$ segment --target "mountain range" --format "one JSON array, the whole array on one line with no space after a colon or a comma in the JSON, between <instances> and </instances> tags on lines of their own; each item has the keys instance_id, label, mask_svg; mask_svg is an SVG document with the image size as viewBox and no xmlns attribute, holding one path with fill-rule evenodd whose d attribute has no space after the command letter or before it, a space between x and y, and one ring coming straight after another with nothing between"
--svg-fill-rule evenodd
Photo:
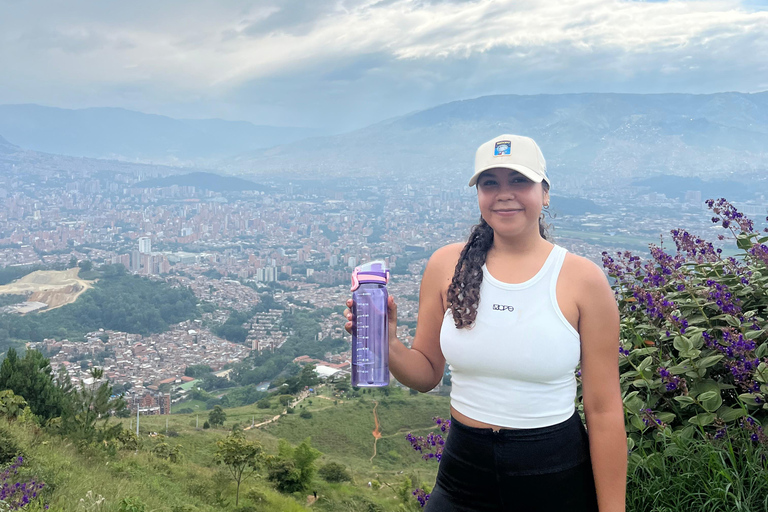
<instances>
[{"instance_id":1,"label":"mountain range","mask_svg":"<svg viewBox=\"0 0 768 512\"><path fill-rule=\"evenodd\" d=\"M76 156L174 164L192 164L199 169L216 170L245 177L276 175L306 178L351 176L406 179L416 176L455 178L471 168L475 150L481 143L503 132L530 135L540 144L552 175L588 179L596 183L645 179L661 175L753 183L765 181L768 174L768 92L755 93L681 94L618 94L596 93L548 95L497 95L453 102L393 118L345 134L320 136L305 129L256 126L250 123L215 120L182 120L110 108L69 110L33 105L0 105L0 154L16 151L14 145L30 150Z\"/></svg>"},{"instance_id":2,"label":"mountain range","mask_svg":"<svg viewBox=\"0 0 768 512\"><path fill-rule=\"evenodd\" d=\"M442 173L471 168L475 150L480 144L504 132L532 136L541 146L551 172L576 175L586 173L589 178L605 179L640 178L663 174L700 177L706 179L768 175L768 92L754 94L726 93L703 95L679 94L573 94L525 96L501 95L454 102L384 121L350 133L328 137L319 137L256 152L228 161L228 169L262 172L291 171L304 174L344 175L351 171L361 175L406 177L419 173Z\"/></svg>"},{"instance_id":3,"label":"mountain range","mask_svg":"<svg viewBox=\"0 0 768 512\"><path fill-rule=\"evenodd\" d=\"M178 119L115 108L91 108L75 110L25 104L21 105L0 105L0 134L13 144L36 151L72 156L179 165L219 158L257 149L287 143L316 134L315 130L305 128L262 126L243 121L227 121L219 119Z\"/></svg>"}]
</instances>

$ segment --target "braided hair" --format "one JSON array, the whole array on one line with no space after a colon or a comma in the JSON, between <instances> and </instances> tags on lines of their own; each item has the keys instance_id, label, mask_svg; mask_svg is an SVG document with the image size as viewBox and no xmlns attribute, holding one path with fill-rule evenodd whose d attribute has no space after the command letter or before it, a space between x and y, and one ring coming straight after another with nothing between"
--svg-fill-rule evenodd
<instances>
[{"instance_id":1,"label":"braided hair","mask_svg":"<svg viewBox=\"0 0 768 512\"><path fill-rule=\"evenodd\" d=\"M485 263L488 250L492 247L494 238L493 228L481 217L480 222L473 227L456 265L452 281L447 290L447 300L450 307L456 328L471 328L476 318L479 301L480 286L483 279L482 267ZM545 222L543 212L539 220L539 232L542 238L550 240L549 225Z\"/></svg>"}]
</instances>

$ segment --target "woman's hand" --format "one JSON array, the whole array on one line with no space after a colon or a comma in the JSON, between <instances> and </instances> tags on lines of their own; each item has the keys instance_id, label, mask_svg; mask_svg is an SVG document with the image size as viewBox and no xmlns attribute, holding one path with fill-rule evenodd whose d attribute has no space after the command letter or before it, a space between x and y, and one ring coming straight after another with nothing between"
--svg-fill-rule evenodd
<instances>
[{"instance_id":1,"label":"woman's hand","mask_svg":"<svg viewBox=\"0 0 768 512\"><path fill-rule=\"evenodd\" d=\"M347 320L344 327L347 332L351 334L354 327L354 315L352 314L352 310L354 306L354 302L351 298L346 301L347 308L344 310L343 314L346 320Z\"/></svg>"},{"instance_id":2,"label":"woman's hand","mask_svg":"<svg viewBox=\"0 0 768 512\"><path fill-rule=\"evenodd\" d=\"M390 343L397 341L397 306L393 296L389 295L387 305L389 339ZM354 315L352 312L354 308L354 302L351 298L346 301L347 308L344 310L343 314L346 320L347 320L344 327L347 332L351 334L354 328Z\"/></svg>"}]
</instances>

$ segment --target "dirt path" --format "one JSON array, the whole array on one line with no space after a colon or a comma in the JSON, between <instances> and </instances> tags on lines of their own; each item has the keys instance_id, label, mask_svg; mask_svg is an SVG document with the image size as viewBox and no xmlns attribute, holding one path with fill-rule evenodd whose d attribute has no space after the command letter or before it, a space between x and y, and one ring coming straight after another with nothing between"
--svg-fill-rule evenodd
<instances>
[{"instance_id":1,"label":"dirt path","mask_svg":"<svg viewBox=\"0 0 768 512\"><path fill-rule=\"evenodd\" d=\"M279 414L266 421L246 427L242 430L249 430L253 428L257 428L274 422L278 420L282 416L287 414L287 407ZM310 395L308 392L302 392L297 399L290 404L289 407L293 408Z\"/></svg>"},{"instance_id":2,"label":"dirt path","mask_svg":"<svg viewBox=\"0 0 768 512\"><path fill-rule=\"evenodd\" d=\"M382 436L381 434L379 421L377 416L377 412L376 410L378 406L378 402L374 400L373 417L374 415L375 428L372 432L374 439L373 450L373 454L370 459L371 463L373 459L377 454L377 442Z\"/></svg>"}]
</instances>

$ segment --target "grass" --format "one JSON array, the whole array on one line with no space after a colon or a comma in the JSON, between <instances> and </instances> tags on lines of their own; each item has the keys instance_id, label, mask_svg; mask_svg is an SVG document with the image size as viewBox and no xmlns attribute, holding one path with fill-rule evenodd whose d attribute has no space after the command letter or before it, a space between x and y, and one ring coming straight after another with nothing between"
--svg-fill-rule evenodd
<instances>
[{"instance_id":1,"label":"grass","mask_svg":"<svg viewBox=\"0 0 768 512\"><path fill-rule=\"evenodd\" d=\"M711 512L768 512L768 461L765 450L738 433L737 438L711 442L699 438L685 439L675 433L671 438L659 443L655 451L647 454L634 453L630 457L627 492L627 511L650 512L704 511Z\"/></svg>"},{"instance_id":2,"label":"grass","mask_svg":"<svg viewBox=\"0 0 768 512\"><path fill-rule=\"evenodd\" d=\"M225 469L214 464L216 441L227 435L235 422L245 425L276 414L283 408L259 409L254 405L226 410L227 420L223 428L195 429L195 414L176 414L168 416L141 416L140 421L140 448L136 451L120 451L110 454L101 446L81 447L52 435L32 424L17 422L9 424L0 418L0 427L10 431L28 461L24 470L29 477L41 479L47 483L44 495L52 510L75 511L88 492L106 497L102 512L118 511L120 499L138 497L146 506L146 511L189 512L195 511L234 510L235 485ZM342 400L335 404L333 397L311 396L294 414L286 415L268 428L246 430L248 439L260 441L268 454L276 454L279 436L295 444L310 436L314 446L324 453L316 466L332 461L344 464L354 477L352 483L330 484L316 476L308 490L292 495L279 494L265 478L265 469L260 471L261 475L245 481L241 487L240 506L251 506L260 511L293 512L309 510L306 496L317 490L319 500L311 506L311 510L334 511L372 510L381 512L403 510L394 490L407 476L416 482L433 482L438 465L421 460L404 438L404 431L410 429L431 429L431 416L448 414L447 397L411 396L393 388L389 398L378 392L360 399ZM175 464L154 456L150 451L161 441L180 448L183 460ZM378 456L371 461L373 445L373 398L379 402L378 413L384 437L378 441ZM118 420L126 427L135 427L135 417ZM298 413L304 408L314 413L311 419L302 419ZM170 436L149 436L150 432L164 433L167 420Z\"/></svg>"}]
</instances>

